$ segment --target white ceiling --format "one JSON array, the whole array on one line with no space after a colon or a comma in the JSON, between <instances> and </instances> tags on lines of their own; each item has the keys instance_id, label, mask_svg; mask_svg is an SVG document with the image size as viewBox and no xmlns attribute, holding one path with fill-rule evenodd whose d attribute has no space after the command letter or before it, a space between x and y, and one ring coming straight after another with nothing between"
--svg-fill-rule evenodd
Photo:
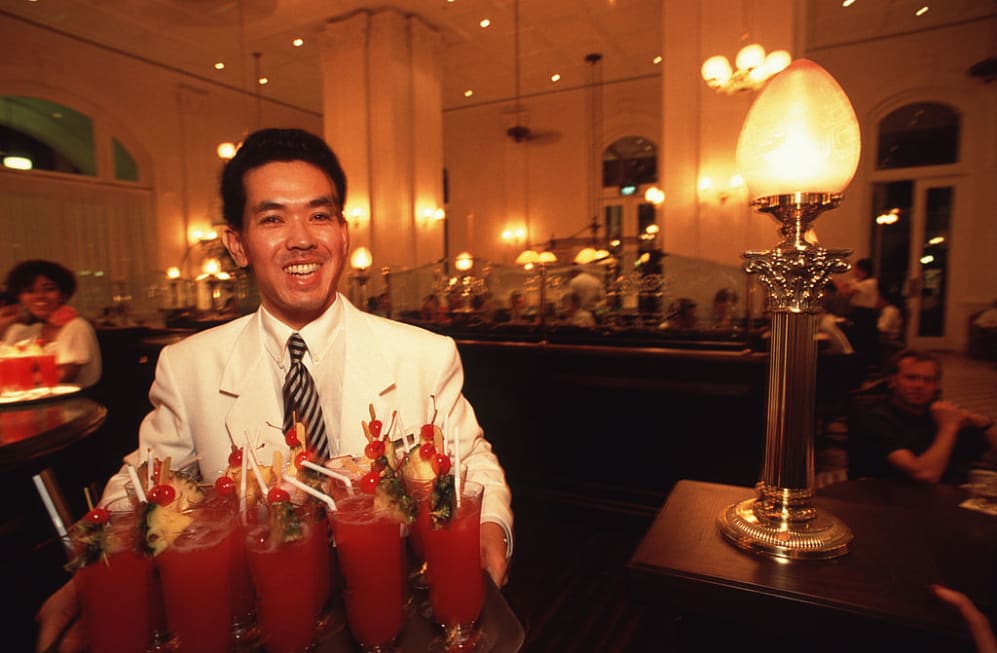
<instances>
[{"instance_id":1,"label":"white ceiling","mask_svg":"<svg viewBox=\"0 0 997 653\"><path fill-rule=\"evenodd\" d=\"M253 52L260 52L260 70L270 81L262 90L263 95L310 111L321 112L319 35L329 18L341 17L358 9L392 6L407 14L417 14L443 34L444 108L513 97L515 93L514 0L385 0L381 3L361 0L0 0L0 10L51 28L204 78L256 93ZM592 73L584 55L594 52L602 53L601 74L604 80L659 74L660 68L651 61L660 52L661 0L520 0L521 94L552 90L551 73L561 73L560 86L582 86ZM226 69L217 72L212 65L218 60L226 62ZM490 18L491 26L483 30L478 24L482 18ZM304 39L304 45L296 48L291 43L296 36ZM471 99L464 96L466 88L475 91Z\"/></svg>"},{"instance_id":2,"label":"white ceiling","mask_svg":"<svg viewBox=\"0 0 997 653\"><path fill-rule=\"evenodd\" d=\"M515 0L0 0L1 12L203 78L255 93L254 52L260 52L260 71L271 80L260 92L267 97L317 113L321 112L319 36L326 21L358 10L389 6L419 16L443 33L443 106L448 108L512 98L515 94ZM586 84L593 72L584 57L591 52L603 54L599 73L603 81L658 75L661 68L652 61L661 52L662 8L664 2L693 0L519 0L521 89L522 96ZM805 16L807 41L814 48L992 15L997 0L859 0L846 10L839 0L798 0ZM913 16L918 7L929 3L932 9L922 19ZM556 87L549 79L555 71L563 77ZM477 23L487 16L492 26L482 30ZM290 45L295 36L305 39L302 48ZM216 72L214 62L225 61L226 69ZM471 99L464 96L466 88L475 91Z\"/></svg>"}]
</instances>

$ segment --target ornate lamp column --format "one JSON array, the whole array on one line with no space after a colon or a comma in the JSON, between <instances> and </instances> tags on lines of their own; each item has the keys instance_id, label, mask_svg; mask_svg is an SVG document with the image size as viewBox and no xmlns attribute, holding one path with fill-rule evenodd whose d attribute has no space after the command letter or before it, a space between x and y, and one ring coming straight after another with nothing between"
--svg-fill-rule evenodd
<instances>
[{"instance_id":1,"label":"ornate lamp column","mask_svg":"<svg viewBox=\"0 0 997 653\"><path fill-rule=\"evenodd\" d=\"M847 97L832 77L819 65L801 58L774 78L753 104L740 135L737 159L755 199L751 204L759 211L771 214L780 224L782 241L772 250L746 252L746 272L758 274L769 295L772 322L765 456L757 497L728 507L717 518L720 532L737 547L780 558L832 558L845 554L853 534L843 522L814 506L814 440L817 316L822 289L832 274L847 271L849 250L819 248L810 224L824 211L837 206L857 167L860 147L859 125Z\"/></svg>"}]
</instances>

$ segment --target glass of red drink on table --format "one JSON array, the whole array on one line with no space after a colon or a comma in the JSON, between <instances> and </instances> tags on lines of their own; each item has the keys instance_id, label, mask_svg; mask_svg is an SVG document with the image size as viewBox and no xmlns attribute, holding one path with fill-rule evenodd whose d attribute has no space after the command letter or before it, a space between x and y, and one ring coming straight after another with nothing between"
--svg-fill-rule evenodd
<instances>
[{"instance_id":1,"label":"glass of red drink on table","mask_svg":"<svg viewBox=\"0 0 997 653\"><path fill-rule=\"evenodd\" d=\"M401 525L392 510L375 509L373 494L359 493L353 496L342 496L337 499L337 510L330 515L340 569L345 581L343 592L348 625L354 638L365 652L371 653L395 650L395 643L404 621L404 608L406 597L405 559L401 534Z\"/></svg>"},{"instance_id":2,"label":"glass of red drink on table","mask_svg":"<svg viewBox=\"0 0 997 653\"><path fill-rule=\"evenodd\" d=\"M70 529L70 542L76 564L84 563L75 570L74 581L81 603L83 620L91 653L140 653L153 648L156 630L162 627L161 606L152 558L144 553L141 546L140 517L137 511L111 512L97 507Z\"/></svg>"},{"instance_id":3,"label":"glass of red drink on table","mask_svg":"<svg viewBox=\"0 0 997 653\"><path fill-rule=\"evenodd\" d=\"M175 640L176 650L182 653L215 653L228 651L232 645L234 551L237 544L236 514L224 507L210 504L193 508L183 513L192 517L192 521L184 530L156 559L161 578L168 627Z\"/></svg>"},{"instance_id":4,"label":"glass of red drink on table","mask_svg":"<svg viewBox=\"0 0 997 653\"><path fill-rule=\"evenodd\" d=\"M483 487L476 483L463 483L460 488L460 501L453 497L451 518L433 524L427 534L424 543L427 562L430 570L429 597L434 620L443 627L445 634L443 638L434 641L432 649L452 653L483 650L484 638L477 624L484 601L484 581L480 558L480 522Z\"/></svg>"}]
</instances>

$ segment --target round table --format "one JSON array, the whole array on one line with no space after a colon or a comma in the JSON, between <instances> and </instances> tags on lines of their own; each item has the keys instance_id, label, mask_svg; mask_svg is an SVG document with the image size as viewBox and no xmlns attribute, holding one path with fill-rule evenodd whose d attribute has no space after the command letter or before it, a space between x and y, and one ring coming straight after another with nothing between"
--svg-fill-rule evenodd
<instances>
[{"instance_id":1,"label":"round table","mask_svg":"<svg viewBox=\"0 0 997 653\"><path fill-rule=\"evenodd\" d=\"M50 457L68 446L93 434L106 421L107 409L96 401L77 395L64 395L17 403L0 404L0 474L15 469L32 473L35 486L58 535L64 538L68 524L73 522L72 514L48 464Z\"/></svg>"}]
</instances>

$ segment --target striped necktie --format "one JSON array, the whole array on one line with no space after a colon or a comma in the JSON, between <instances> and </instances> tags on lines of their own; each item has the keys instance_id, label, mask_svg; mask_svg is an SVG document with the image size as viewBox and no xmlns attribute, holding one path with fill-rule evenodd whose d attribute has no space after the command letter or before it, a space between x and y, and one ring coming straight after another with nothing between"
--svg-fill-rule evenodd
<instances>
[{"instance_id":1,"label":"striped necktie","mask_svg":"<svg viewBox=\"0 0 997 653\"><path fill-rule=\"evenodd\" d=\"M307 348L300 334L295 332L291 336L288 342L291 363L286 376L283 390L285 413L283 428L285 433L293 426L294 416L305 425L309 446L321 459L330 456L324 420L314 380L301 360Z\"/></svg>"}]
</instances>

